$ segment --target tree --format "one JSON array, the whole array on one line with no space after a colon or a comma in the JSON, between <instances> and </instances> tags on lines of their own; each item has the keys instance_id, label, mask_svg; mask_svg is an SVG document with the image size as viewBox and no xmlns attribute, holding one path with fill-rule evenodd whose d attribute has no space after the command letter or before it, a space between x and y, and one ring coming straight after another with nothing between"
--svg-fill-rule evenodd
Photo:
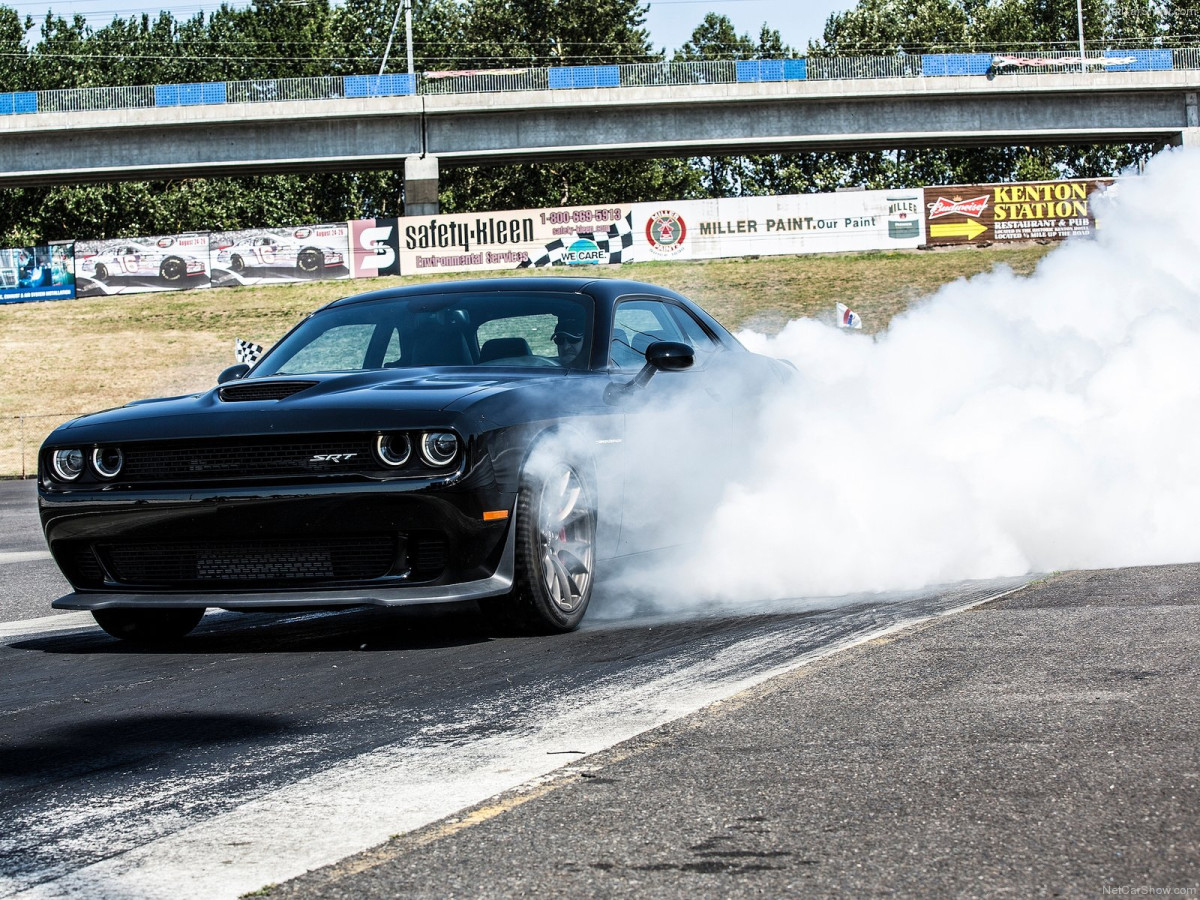
<instances>
[{"instance_id":1,"label":"tree","mask_svg":"<svg viewBox=\"0 0 1200 900\"><path fill-rule=\"evenodd\" d=\"M1164 0L1162 18L1167 44L1173 47L1191 47L1200 45L1200 0Z\"/></svg>"},{"instance_id":2,"label":"tree","mask_svg":"<svg viewBox=\"0 0 1200 900\"><path fill-rule=\"evenodd\" d=\"M640 0L609 0L583 3L572 0L468 0L464 43L468 54L475 62L472 67L536 67L648 62L656 58L644 25L645 9Z\"/></svg>"},{"instance_id":3,"label":"tree","mask_svg":"<svg viewBox=\"0 0 1200 900\"><path fill-rule=\"evenodd\" d=\"M954 0L861 0L854 9L831 15L826 23L821 42L810 42L809 54L817 56L891 55L896 54L961 52L969 47L967 13L961 2Z\"/></svg>"}]
</instances>

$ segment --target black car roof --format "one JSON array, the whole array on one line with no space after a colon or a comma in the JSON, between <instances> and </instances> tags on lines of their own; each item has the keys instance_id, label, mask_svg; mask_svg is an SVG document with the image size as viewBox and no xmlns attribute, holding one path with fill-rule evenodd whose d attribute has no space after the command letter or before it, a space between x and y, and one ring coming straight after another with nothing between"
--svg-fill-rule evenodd
<instances>
[{"instance_id":1,"label":"black car roof","mask_svg":"<svg viewBox=\"0 0 1200 900\"><path fill-rule=\"evenodd\" d=\"M487 278L439 282L393 287L342 298L327 305L331 307L411 296L445 293L528 292L582 293L597 299L611 300L628 294L645 293L684 299L673 291L654 284L622 279L571 277L560 276Z\"/></svg>"}]
</instances>

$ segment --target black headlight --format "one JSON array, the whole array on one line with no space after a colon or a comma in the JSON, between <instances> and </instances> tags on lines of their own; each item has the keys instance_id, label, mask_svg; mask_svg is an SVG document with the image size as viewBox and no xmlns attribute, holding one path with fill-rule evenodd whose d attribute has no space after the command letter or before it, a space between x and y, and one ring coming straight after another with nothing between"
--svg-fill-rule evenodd
<instances>
[{"instance_id":1,"label":"black headlight","mask_svg":"<svg viewBox=\"0 0 1200 900\"><path fill-rule=\"evenodd\" d=\"M374 449L377 459L386 466L393 467L400 467L409 461L412 453L412 442L406 433L380 435L376 440Z\"/></svg>"},{"instance_id":2,"label":"black headlight","mask_svg":"<svg viewBox=\"0 0 1200 900\"><path fill-rule=\"evenodd\" d=\"M442 467L451 464L458 454L459 442L455 434L448 432L430 432L423 436L421 444L421 455L423 460L431 466Z\"/></svg>"},{"instance_id":3,"label":"black headlight","mask_svg":"<svg viewBox=\"0 0 1200 900\"><path fill-rule=\"evenodd\" d=\"M118 448L111 447L107 448L96 448L92 453L91 459L93 468L100 477L108 479L114 478L120 473L124 460L122 451Z\"/></svg>"},{"instance_id":4,"label":"black headlight","mask_svg":"<svg viewBox=\"0 0 1200 900\"><path fill-rule=\"evenodd\" d=\"M78 448L55 450L51 456L51 466L56 477L64 481L72 481L78 478L83 472L85 456L84 451Z\"/></svg>"}]
</instances>

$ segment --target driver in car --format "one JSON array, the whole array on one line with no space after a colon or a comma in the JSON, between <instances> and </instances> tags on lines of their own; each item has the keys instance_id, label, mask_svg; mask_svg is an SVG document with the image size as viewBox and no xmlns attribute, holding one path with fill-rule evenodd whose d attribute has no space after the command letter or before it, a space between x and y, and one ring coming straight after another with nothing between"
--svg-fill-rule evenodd
<instances>
[{"instance_id":1,"label":"driver in car","mask_svg":"<svg viewBox=\"0 0 1200 900\"><path fill-rule=\"evenodd\" d=\"M586 362L579 359L584 339L584 325L581 319L574 317L560 316L552 337L557 349L557 361L564 367L571 367Z\"/></svg>"}]
</instances>

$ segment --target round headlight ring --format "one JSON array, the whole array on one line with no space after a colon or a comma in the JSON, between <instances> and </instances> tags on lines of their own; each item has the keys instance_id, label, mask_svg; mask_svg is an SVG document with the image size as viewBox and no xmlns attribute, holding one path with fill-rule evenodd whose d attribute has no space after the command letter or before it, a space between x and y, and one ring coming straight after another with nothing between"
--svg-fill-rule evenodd
<instances>
[{"instance_id":1,"label":"round headlight ring","mask_svg":"<svg viewBox=\"0 0 1200 900\"><path fill-rule=\"evenodd\" d=\"M445 467L454 461L458 454L459 442L457 435L450 432L430 432L423 436L421 444L421 456L426 463L435 467Z\"/></svg>"},{"instance_id":2,"label":"round headlight ring","mask_svg":"<svg viewBox=\"0 0 1200 900\"><path fill-rule=\"evenodd\" d=\"M85 458L84 450L77 448L70 449L62 449L54 451L51 456L51 464L55 476L62 481L74 481L83 473Z\"/></svg>"},{"instance_id":3,"label":"round headlight ring","mask_svg":"<svg viewBox=\"0 0 1200 900\"><path fill-rule=\"evenodd\" d=\"M106 479L115 478L121 471L124 460L123 453L119 448L113 447L97 448L93 450L91 458L92 467L99 476Z\"/></svg>"},{"instance_id":4,"label":"round headlight ring","mask_svg":"<svg viewBox=\"0 0 1200 900\"><path fill-rule=\"evenodd\" d=\"M399 467L408 462L412 454L412 442L408 435L403 433L378 435L375 444L375 456L384 465L390 467Z\"/></svg>"}]
</instances>

